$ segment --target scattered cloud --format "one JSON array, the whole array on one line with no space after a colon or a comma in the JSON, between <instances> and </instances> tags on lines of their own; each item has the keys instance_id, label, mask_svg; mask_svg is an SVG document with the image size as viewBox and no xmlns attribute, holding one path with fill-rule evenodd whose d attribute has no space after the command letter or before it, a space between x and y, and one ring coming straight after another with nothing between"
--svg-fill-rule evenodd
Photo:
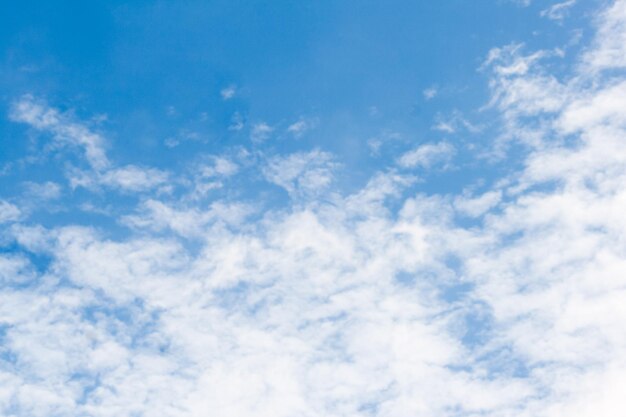
<instances>
[{"instance_id":1,"label":"scattered cloud","mask_svg":"<svg viewBox=\"0 0 626 417\"><path fill-rule=\"evenodd\" d=\"M224 180L237 174L240 170L240 166L228 158L220 156L211 156L204 161L197 167L194 180L194 188L190 196L191 199L198 199L203 198L212 190L221 189L224 185Z\"/></svg>"},{"instance_id":2,"label":"scattered cloud","mask_svg":"<svg viewBox=\"0 0 626 417\"><path fill-rule=\"evenodd\" d=\"M136 214L128 215L122 218L122 223L135 228L143 228L158 232L168 230L186 238L200 238L209 232L210 226L226 224L235 225L240 223L250 214L251 210L248 206L241 204L233 204L227 205L217 202L202 211L194 207L190 208L174 204L167 204L161 201L151 199L144 202L138 209Z\"/></svg>"},{"instance_id":3,"label":"scattered cloud","mask_svg":"<svg viewBox=\"0 0 626 417\"><path fill-rule=\"evenodd\" d=\"M203 137L199 132L193 130L185 129L181 129L177 134L171 137L166 138L163 144L169 148L174 148L185 142L206 142Z\"/></svg>"},{"instance_id":4,"label":"scattered cloud","mask_svg":"<svg viewBox=\"0 0 626 417\"><path fill-rule=\"evenodd\" d=\"M62 187L58 184L54 182L49 181L42 183L38 183L29 181L24 183L25 190L29 197L38 200L51 200L60 199L62 191Z\"/></svg>"},{"instance_id":5,"label":"scattered cloud","mask_svg":"<svg viewBox=\"0 0 626 417\"><path fill-rule=\"evenodd\" d=\"M229 130L234 131L238 131L242 130L245 124L243 116L238 112L235 112L231 118L231 122L228 128Z\"/></svg>"},{"instance_id":6,"label":"scattered cloud","mask_svg":"<svg viewBox=\"0 0 626 417\"><path fill-rule=\"evenodd\" d=\"M460 131L464 131L472 133L477 133L481 131L483 127L472 123L465 118L460 112L455 110L448 116L443 116L442 114L438 114L436 118L436 122L431 129L442 132L452 134Z\"/></svg>"},{"instance_id":7,"label":"scattered cloud","mask_svg":"<svg viewBox=\"0 0 626 417\"><path fill-rule=\"evenodd\" d=\"M304 133L312 129L316 126L317 122L315 119L301 118L299 120L291 124L287 128L287 132L291 134L297 138L301 137Z\"/></svg>"},{"instance_id":8,"label":"scattered cloud","mask_svg":"<svg viewBox=\"0 0 626 417\"><path fill-rule=\"evenodd\" d=\"M238 172L238 165L230 160L224 157L211 157L211 163L207 165L203 165L201 169L201 175L204 177L212 177L231 176Z\"/></svg>"},{"instance_id":9,"label":"scattered cloud","mask_svg":"<svg viewBox=\"0 0 626 417\"><path fill-rule=\"evenodd\" d=\"M433 86L423 90L423 96L425 100L430 100L436 97L438 93L438 89L435 87Z\"/></svg>"},{"instance_id":10,"label":"scattered cloud","mask_svg":"<svg viewBox=\"0 0 626 417\"><path fill-rule=\"evenodd\" d=\"M22 214L20 209L16 206L6 201L0 200L0 224L3 223L11 222L19 220Z\"/></svg>"},{"instance_id":11,"label":"scattered cloud","mask_svg":"<svg viewBox=\"0 0 626 417\"><path fill-rule=\"evenodd\" d=\"M562 2L554 4L540 12L540 17L545 17L552 20L560 21L564 19L567 15L569 13L569 9L576 4L577 0L567 0Z\"/></svg>"},{"instance_id":12,"label":"scattered cloud","mask_svg":"<svg viewBox=\"0 0 626 417\"><path fill-rule=\"evenodd\" d=\"M258 157L262 164L249 169L290 193L290 202L260 211L258 201L189 200L158 192L175 175L137 165L115 165L104 153L104 138L70 116L27 96L11 107L11 118L51 135L56 146L81 149L89 168L82 173L101 187L148 192L133 206L116 217L125 233L113 234L95 225L40 225L8 200L0 200L1 241L16 250L0 252L0 414L15 416L185 416L189 415L268 416L378 416L433 415L501 417L616 415L625 406L621 387L626 385L625 287L626 125L620 37L626 24L626 1L615 1L599 16L597 37L566 75L551 74L544 60L560 57L551 51L527 52L520 45L494 49L483 69L490 82L494 120L510 140L526 145L504 162L515 162L496 185L481 183L481 193L427 194L409 186L416 180L401 168L428 168L450 163L456 148L447 141L423 144L395 159L397 166L385 167L340 194L338 157L319 149ZM203 160L193 174L210 182L241 174L241 160L216 155ZM180 180L188 192L197 184ZM46 181L33 189L53 189Z\"/></svg>"},{"instance_id":13,"label":"scattered cloud","mask_svg":"<svg viewBox=\"0 0 626 417\"><path fill-rule=\"evenodd\" d=\"M10 116L13 121L25 123L34 128L52 134L54 142L61 146L69 145L84 148L85 156L91 170L83 170L76 168L69 168L69 178L72 188L79 186L89 188L104 186L132 192L146 191L166 183L168 179L168 173L154 168L143 168L133 165L115 167L109 160L104 149L105 139L100 135L91 131L89 127L79 121L74 120L70 114L62 112L27 94L12 106ZM52 183L48 183L49 191L57 186Z\"/></svg>"},{"instance_id":14,"label":"scattered cloud","mask_svg":"<svg viewBox=\"0 0 626 417\"><path fill-rule=\"evenodd\" d=\"M398 160L398 165L404 168L429 168L438 163L447 164L451 159L455 152L455 148L448 142L440 142L436 143L431 143L420 146L403 154Z\"/></svg>"},{"instance_id":15,"label":"scattered cloud","mask_svg":"<svg viewBox=\"0 0 626 417\"><path fill-rule=\"evenodd\" d=\"M290 195L295 196L316 194L324 190L329 186L333 179L333 172L337 166L331 154L317 149L309 152L300 152L284 156L278 156L270 158L263 172L267 180L285 189Z\"/></svg>"},{"instance_id":16,"label":"scattered cloud","mask_svg":"<svg viewBox=\"0 0 626 417\"><path fill-rule=\"evenodd\" d=\"M252 128L250 136L252 142L256 143L260 143L266 141L274 130L275 129L264 122L256 123Z\"/></svg>"},{"instance_id":17,"label":"scattered cloud","mask_svg":"<svg viewBox=\"0 0 626 417\"><path fill-rule=\"evenodd\" d=\"M228 100L232 99L235 95L237 90L235 85L231 85L223 89L219 92L223 100Z\"/></svg>"},{"instance_id":18,"label":"scattered cloud","mask_svg":"<svg viewBox=\"0 0 626 417\"><path fill-rule=\"evenodd\" d=\"M94 169L99 170L105 169L110 165L104 149L105 141L99 134L93 132L82 123L74 121L71 116L48 106L42 101L36 99L31 95L25 95L12 105L10 115L11 120L24 123L38 130L51 133L55 142L58 146L69 146L82 148L88 162Z\"/></svg>"},{"instance_id":19,"label":"scattered cloud","mask_svg":"<svg viewBox=\"0 0 626 417\"><path fill-rule=\"evenodd\" d=\"M169 181L169 176L166 172L153 168L144 168L133 165L127 165L125 166L109 170L98 179L100 184L126 191L146 191L165 184Z\"/></svg>"},{"instance_id":20,"label":"scattered cloud","mask_svg":"<svg viewBox=\"0 0 626 417\"><path fill-rule=\"evenodd\" d=\"M596 23L597 27L597 33L593 41L592 47L587 50L583 57L582 61L586 71L596 74L601 71L608 70L622 69L626 67L626 26L624 22L626 19L626 1L622 0L617 0L608 6L599 16Z\"/></svg>"},{"instance_id":21,"label":"scattered cloud","mask_svg":"<svg viewBox=\"0 0 626 417\"><path fill-rule=\"evenodd\" d=\"M479 196L460 196L455 198L454 203L454 208L461 214L472 217L479 217L493 208L501 201L502 195L501 191L497 190L489 191Z\"/></svg>"}]
</instances>

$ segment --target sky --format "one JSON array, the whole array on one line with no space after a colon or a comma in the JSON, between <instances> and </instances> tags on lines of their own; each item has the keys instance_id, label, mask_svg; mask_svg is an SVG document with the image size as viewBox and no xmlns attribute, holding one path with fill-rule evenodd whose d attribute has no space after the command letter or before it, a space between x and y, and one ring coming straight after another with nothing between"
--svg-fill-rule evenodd
<instances>
[{"instance_id":1,"label":"sky","mask_svg":"<svg viewBox=\"0 0 626 417\"><path fill-rule=\"evenodd\" d=\"M263 1L259 0L25 1L0 3L0 414L9 417L362 417L621 417L626 409L626 219L626 0Z\"/></svg>"}]
</instances>

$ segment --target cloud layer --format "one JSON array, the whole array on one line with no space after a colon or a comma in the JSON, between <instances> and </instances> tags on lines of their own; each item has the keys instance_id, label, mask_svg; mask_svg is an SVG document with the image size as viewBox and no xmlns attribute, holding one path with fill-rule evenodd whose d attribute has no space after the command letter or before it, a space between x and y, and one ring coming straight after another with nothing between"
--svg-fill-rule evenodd
<instances>
[{"instance_id":1,"label":"cloud layer","mask_svg":"<svg viewBox=\"0 0 626 417\"><path fill-rule=\"evenodd\" d=\"M454 164L455 149L449 142L429 143L404 153L351 193L340 193L334 184L343 174L336 156L319 149L277 155L250 150L212 157L192 172L178 175L155 168L115 164L106 152L107 140L90 125L29 95L16 99L9 117L49 136L50 152L80 151L87 166L66 168L67 184L94 192L131 193L140 199L115 219L128 233L112 237L104 228L69 225L46 228L29 219L17 201L0 201L1 240L16 249L0 253L0 411L7 416L388 416L460 416L571 417L612 416L626 407L621 387L626 386L626 240L626 163L625 68L626 1L618 0L598 15L596 36L565 77L551 74L543 61L560 57L556 51L530 51L518 44L493 49L482 68L490 78L491 109L497 112L500 132L494 143L504 154L521 146L521 168L492 183L457 195L414 193L414 169L435 169L437 164ZM236 193L214 198L210 190L233 190L241 176L284 188L286 204L276 207L253 204ZM253 142L268 141L274 129L263 123L255 125ZM235 96L235 87L221 91L225 100Z\"/></svg>"}]
</instances>

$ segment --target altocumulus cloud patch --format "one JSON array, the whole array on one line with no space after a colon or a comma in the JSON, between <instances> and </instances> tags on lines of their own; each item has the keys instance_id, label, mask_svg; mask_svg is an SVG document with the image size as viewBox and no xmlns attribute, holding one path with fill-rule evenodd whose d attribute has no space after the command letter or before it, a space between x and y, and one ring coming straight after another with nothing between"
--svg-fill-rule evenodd
<instances>
[{"instance_id":1,"label":"altocumulus cloud patch","mask_svg":"<svg viewBox=\"0 0 626 417\"><path fill-rule=\"evenodd\" d=\"M28 142L21 155L3 161L2 177L16 185L0 194L0 411L5 416L469 416L621 416L626 408L622 387L626 387L626 219L626 42L626 0L617 0L594 11L587 38L579 40L574 30L561 48L544 48L513 42L486 49L478 69L489 92L479 112L490 113L479 129L450 130L432 129L442 112L436 111L424 131L433 136L410 140L395 132L379 156L367 163L322 139L333 122L330 114L272 120L270 116L252 115L259 123L230 130L231 117L249 111L244 100L251 90L242 79L214 79L214 106L233 106L181 122L178 111L167 110L162 117L194 130L221 118L229 141L202 152L173 150L146 137L137 138L147 153L159 145L176 163L117 150L125 146L113 120L105 123L78 99L69 107L43 85L9 97L4 118L16 141ZM579 5L572 1L551 5L507 5L533 11L544 25L564 25ZM461 93L429 80L414 97L429 103ZM354 143L340 125L348 118L337 109L336 142ZM151 124L155 136L161 127L138 109L131 122ZM397 120L366 103L364 117ZM483 178L475 178L476 166L493 166Z\"/></svg>"}]
</instances>

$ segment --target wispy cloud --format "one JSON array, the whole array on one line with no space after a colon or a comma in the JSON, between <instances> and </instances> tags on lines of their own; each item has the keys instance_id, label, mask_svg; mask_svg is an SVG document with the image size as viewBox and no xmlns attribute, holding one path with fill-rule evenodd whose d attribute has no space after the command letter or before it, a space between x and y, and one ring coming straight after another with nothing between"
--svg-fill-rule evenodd
<instances>
[{"instance_id":1,"label":"wispy cloud","mask_svg":"<svg viewBox=\"0 0 626 417\"><path fill-rule=\"evenodd\" d=\"M236 96L235 95L237 90L235 85L230 85L230 86L223 88L220 92L220 94L223 100L229 100Z\"/></svg>"},{"instance_id":2,"label":"wispy cloud","mask_svg":"<svg viewBox=\"0 0 626 417\"><path fill-rule=\"evenodd\" d=\"M12 105L10 116L11 120L28 124L35 129L51 133L56 144L60 146L70 146L82 148L89 163L94 169L100 170L108 167L109 162L104 149L105 141L99 134L93 132L82 123L74 121L70 115L62 113L29 95L25 95Z\"/></svg>"},{"instance_id":3,"label":"wispy cloud","mask_svg":"<svg viewBox=\"0 0 626 417\"><path fill-rule=\"evenodd\" d=\"M251 146L257 165L244 167L243 157L209 155L190 167L192 176L180 179L180 192L160 193L173 174L137 165L118 165L104 153L104 138L73 117L26 96L11 109L12 118L51 135L57 146L79 148L87 161L85 176L110 192L119 188L144 191L142 199L114 211L123 233L115 234L96 224L39 224L10 199L0 201L1 242L17 250L0 254L0 414L19 416L227 415L232 416L404 416L413 415L510 417L618 415L624 403L621 387L626 385L625 278L626 127L621 48L608 34L620 37L626 21L626 1L617 1L598 17L598 35L566 75L552 74L544 60L560 57L551 51L529 52L517 45L494 49L483 69L490 82L494 120L509 140L522 145L508 156L506 173L472 192L421 193L410 170L448 164L458 150L449 141L426 143L393 158L369 177L341 184L340 157L322 149L266 154ZM283 204L263 209L262 192L240 198L234 190L221 199L186 199L200 181L224 181L247 175L254 187L265 180L285 189L291 198Z\"/></svg>"},{"instance_id":4,"label":"wispy cloud","mask_svg":"<svg viewBox=\"0 0 626 417\"><path fill-rule=\"evenodd\" d=\"M250 137L253 143L260 143L266 141L274 130L274 128L264 122L259 122L252 126Z\"/></svg>"},{"instance_id":5,"label":"wispy cloud","mask_svg":"<svg viewBox=\"0 0 626 417\"><path fill-rule=\"evenodd\" d=\"M312 118L305 118L301 117L299 120L291 124L287 128L287 132L298 138L300 137L308 131L316 127L317 123L317 120Z\"/></svg>"},{"instance_id":6,"label":"wispy cloud","mask_svg":"<svg viewBox=\"0 0 626 417\"><path fill-rule=\"evenodd\" d=\"M449 142L439 142L437 143L431 143L423 145L405 153L398 159L398 163L401 167L408 168L429 168L435 164L440 163L447 164L455 153L455 149Z\"/></svg>"},{"instance_id":7,"label":"wispy cloud","mask_svg":"<svg viewBox=\"0 0 626 417\"><path fill-rule=\"evenodd\" d=\"M6 201L0 200L0 223L12 222L20 219L21 215L21 210L17 206Z\"/></svg>"},{"instance_id":8,"label":"wispy cloud","mask_svg":"<svg viewBox=\"0 0 626 417\"><path fill-rule=\"evenodd\" d=\"M231 122L228 128L229 130L234 131L238 131L242 130L245 125L244 119L242 115L238 112L236 112L232 115L231 120Z\"/></svg>"},{"instance_id":9,"label":"wispy cloud","mask_svg":"<svg viewBox=\"0 0 626 417\"><path fill-rule=\"evenodd\" d=\"M430 87L424 90L423 91L422 93L425 100L430 100L436 97L438 93L438 89L437 88L433 86L434 87Z\"/></svg>"},{"instance_id":10,"label":"wispy cloud","mask_svg":"<svg viewBox=\"0 0 626 417\"><path fill-rule=\"evenodd\" d=\"M58 184L51 181L47 181L43 183L38 183L29 181L24 183L24 187L29 198L31 198L40 201L50 200L54 200L60 198L62 191L62 187Z\"/></svg>"},{"instance_id":11,"label":"wispy cloud","mask_svg":"<svg viewBox=\"0 0 626 417\"><path fill-rule=\"evenodd\" d=\"M314 150L309 152L300 152L285 156L277 156L270 159L263 172L267 180L282 187L293 196L315 194L327 188L333 179L333 172L337 165L333 160L332 155L328 153L318 150Z\"/></svg>"},{"instance_id":12,"label":"wispy cloud","mask_svg":"<svg viewBox=\"0 0 626 417\"><path fill-rule=\"evenodd\" d=\"M145 191L165 183L168 179L168 173L154 168L143 168L133 165L115 167L108 159L105 149L106 142L103 136L95 132L86 124L76 120L71 114L61 112L30 95L26 95L12 105L10 116L13 121L25 123L38 130L52 134L54 143L58 146L68 146L82 148L87 162L91 169L86 171L72 167L69 171L70 182L72 186L93 187L105 186L127 191Z\"/></svg>"},{"instance_id":13,"label":"wispy cloud","mask_svg":"<svg viewBox=\"0 0 626 417\"><path fill-rule=\"evenodd\" d=\"M566 17L569 12L569 9L575 5L577 0L567 0L562 2L554 4L540 12L540 16L545 17L549 19L558 21L562 20Z\"/></svg>"}]
</instances>

